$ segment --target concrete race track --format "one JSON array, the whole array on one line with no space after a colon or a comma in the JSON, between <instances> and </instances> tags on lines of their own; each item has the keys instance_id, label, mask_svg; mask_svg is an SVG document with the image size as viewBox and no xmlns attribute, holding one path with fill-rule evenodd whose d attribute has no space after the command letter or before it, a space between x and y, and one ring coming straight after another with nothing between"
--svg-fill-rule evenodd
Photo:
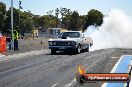
<instances>
[{"instance_id":1,"label":"concrete race track","mask_svg":"<svg viewBox=\"0 0 132 87\"><path fill-rule=\"evenodd\" d=\"M82 66L88 71L86 72L95 73L109 73L113 67L120 57L122 55L128 55L132 54L132 50L130 49L101 49L103 50L99 50L88 52L83 53L75 55L69 54L62 54L58 53L57 55L51 55L49 50L47 50L43 51L43 50L30 52L28 53L24 53L15 55L11 55L3 57L1 58L3 58L0 62L0 87L99 87L103 84L101 82L99 83L87 83L83 85L78 85L76 81L75 76L78 70L77 67L80 64L84 65Z\"/></svg>"}]
</instances>

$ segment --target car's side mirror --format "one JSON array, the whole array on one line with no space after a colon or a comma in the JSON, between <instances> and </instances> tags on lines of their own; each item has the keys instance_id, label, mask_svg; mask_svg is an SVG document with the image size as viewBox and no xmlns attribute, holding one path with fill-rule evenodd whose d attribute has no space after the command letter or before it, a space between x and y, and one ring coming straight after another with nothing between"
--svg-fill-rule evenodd
<instances>
[{"instance_id":1,"label":"car's side mirror","mask_svg":"<svg viewBox=\"0 0 132 87\"><path fill-rule=\"evenodd\" d=\"M83 33L82 36L83 39L85 37Z\"/></svg>"}]
</instances>

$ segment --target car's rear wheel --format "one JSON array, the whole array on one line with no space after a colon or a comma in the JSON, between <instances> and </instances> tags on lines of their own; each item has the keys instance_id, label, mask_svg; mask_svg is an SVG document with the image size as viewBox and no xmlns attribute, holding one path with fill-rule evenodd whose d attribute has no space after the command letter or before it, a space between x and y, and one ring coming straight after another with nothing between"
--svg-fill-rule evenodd
<instances>
[{"instance_id":1,"label":"car's rear wheel","mask_svg":"<svg viewBox=\"0 0 132 87\"><path fill-rule=\"evenodd\" d=\"M56 50L55 49L51 49L51 54L56 54Z\"/></svg>"},{"instance_id":2,"label":"car's rear wheel","mask_svg":"<svg viewBox=\"0 0 132 87\"><path fill-rule=\"evenodd\" d=\"M84 50L87 52L89 52L89 46Z\"/></svg>"}]
</instances>

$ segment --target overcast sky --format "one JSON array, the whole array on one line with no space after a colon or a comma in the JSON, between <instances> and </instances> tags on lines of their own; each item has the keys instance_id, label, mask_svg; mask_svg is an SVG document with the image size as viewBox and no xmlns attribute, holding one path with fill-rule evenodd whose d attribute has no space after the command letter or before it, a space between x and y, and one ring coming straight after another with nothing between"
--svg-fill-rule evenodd
<instances>
[{"instance_id":1,"label":"overcast sky","mask_svg":"<svg viewBox=\"0 0 132 87\"><path fill-rule=\"evenodd\" d=\"M46 15L47 13L47 11L62 7L67 8L73 10L75 10L79 12L79 14L83 15L87 14L87 12L91 9L95 9L99 10L103 12L103 14L107 14L109 11L110 10L114 8L120 9L124 11L127 14L131 16L132 16L132 0L21 0L22 2L22 6L24 11L28 11L29 10L33 13L37 15ZM2 2L4 2L7 6L7 10L10 6L11 0L0 0ZM17 8L18 8L18 6L19 0L13 0L14 2L14 7Z\"/></svg>"}]
</instances>

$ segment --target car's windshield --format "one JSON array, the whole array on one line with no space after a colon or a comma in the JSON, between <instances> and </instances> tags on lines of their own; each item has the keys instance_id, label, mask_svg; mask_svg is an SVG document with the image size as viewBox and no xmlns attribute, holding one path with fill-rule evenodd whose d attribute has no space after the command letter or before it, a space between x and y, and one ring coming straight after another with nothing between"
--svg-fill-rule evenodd
<instances>
[{"instance_id":1,"label":"car's windshield","mask_svg":"<svg viewBox=\"0 0 132 87\"><path fill-rule=\"evenodd\" d=\"M63 33L62 33L60 37L63 38L63 37L76 38L80 37L80 33L78 32L65 32Z\"/></svg>"}]
</instances>

